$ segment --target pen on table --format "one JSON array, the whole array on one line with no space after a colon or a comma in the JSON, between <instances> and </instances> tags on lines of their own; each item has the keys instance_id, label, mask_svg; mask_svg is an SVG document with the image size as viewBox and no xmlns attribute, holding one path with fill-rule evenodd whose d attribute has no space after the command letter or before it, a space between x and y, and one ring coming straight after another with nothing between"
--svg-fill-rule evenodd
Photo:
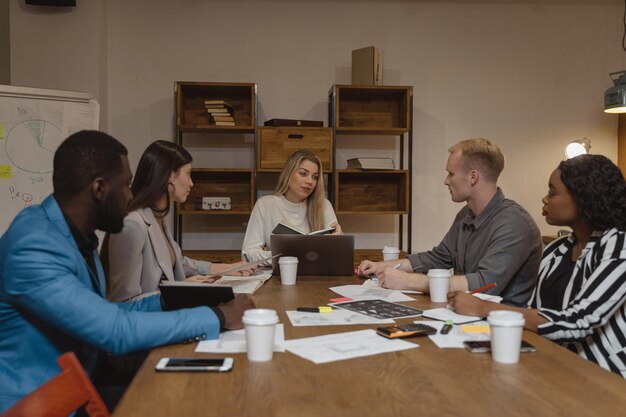
<instances>
[{"instance_id":1,"label":"pen on table","mask_svg":"<svg viewBox=\"0 0 626 417\"><path fill-rule=\"evenodd\" d=\"M320 306L318 307L298 307L296 310L300 312L323 313L330 313L332 312L332 308L328 306Z\"/></svg>"},{"instance_id":2,"label":"pen on table","mask_svg":"<svg viewBox=\"0 0 626 417\"><path fill-rule=\"evenodd\" d=\"M448 334L451 330L454 324L454 322L450 320L446 320L446 321L443 327L441 328L440 333L446 335L444 334Z\"/></svg>"},{"instance_id":3,"label":"pen on table","mask_svg":"<svg viewBox=\"0 0 626 417\"><path fill-rule=\"evenodd\" d=\"M492 282L492 283L486 285L470 291L470 294L473 294L483 292L487 290L496 286L497 286L497 284L496 282Z\"/></svg>"}]
</instances>

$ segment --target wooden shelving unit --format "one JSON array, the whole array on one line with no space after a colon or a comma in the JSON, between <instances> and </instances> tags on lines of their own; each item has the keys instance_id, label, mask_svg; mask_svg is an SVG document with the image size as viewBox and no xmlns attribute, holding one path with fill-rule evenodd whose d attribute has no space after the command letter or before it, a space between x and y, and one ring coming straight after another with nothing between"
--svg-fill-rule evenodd
<instances>
[{"instance_id":1,"label":"wooden shelving unit","mask_svg":"<svg viewBox=\"0 0 626 417\"><path fill-rule=\"evenodd\" d=\"M175 83L176 129L175 135L177 143L184 146L185 136L190 133L225 134L253 134L256 143L257 107L257 87L255 83L221 83L180 81ZM241 169L229 168L217 169L209 167L198 167L194 166L192 173L193 187L185 204L176 204L174 208L174 235L187 256L203 255L197 259L207 258L214 261L220 261L223 251L194 251L184 250L183 241L183 227L186 216L192 215L216 219L214 216L250 216L256 196L255 167ZM209 124L209 117L205 107L205 100L223 100L232 105L232 113L236 126L217 126ZM202 210L202 197L229 197L231 201L231 210ZM209 134L206 146L211 147Z\"/></svg>"},{"instance_id":2,"label":"wooden shelving unit","mask_svg":"<svg viewBox=\"0 0 626 417\"><path fill-rule=\"evenodd\" d=\"M399 139L399 170L370 170L334 169L334 180L330 192L336 213L340 215L399 215L398 245L400 249L411 253L412 215L411 207L412 197L411 184L412 162L412 102L413 98L411 86L380 86L334 85L329 92L329 125L333 128L334 145L333 154L336 153L337 135L360 135L375 136L381 140Z\"/></svg>"}]
</instances>

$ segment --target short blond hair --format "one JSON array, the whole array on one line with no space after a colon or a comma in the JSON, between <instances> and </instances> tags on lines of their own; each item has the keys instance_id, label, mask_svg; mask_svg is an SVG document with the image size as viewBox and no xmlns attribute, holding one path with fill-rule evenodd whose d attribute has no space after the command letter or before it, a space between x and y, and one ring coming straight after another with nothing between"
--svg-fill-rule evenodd
<instances>
[{"instance_id":1,"label":"short blond hair","mask_svg":"<svg viewBox=\"0 0 626 417\"><path fill-rule=\"evenodd\" d=\"M476 170L480 172L484 175L485 179L491 182L496 182L504 167L505 162L505 158L499 147L487 139L481 138L474 138L461 141L454 145L447 150L451 153L456 152L460 152L466 174L471 170Z\"/></svg>"}]
</instances>

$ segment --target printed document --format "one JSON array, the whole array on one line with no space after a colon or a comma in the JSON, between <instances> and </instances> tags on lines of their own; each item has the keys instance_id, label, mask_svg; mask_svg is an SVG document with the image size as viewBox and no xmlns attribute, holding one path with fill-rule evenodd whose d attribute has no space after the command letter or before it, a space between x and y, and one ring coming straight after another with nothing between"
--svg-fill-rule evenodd
<instances>
[{"instance_id":1,"label":"printed document","mask_svg":"<svg viewBox=\"0 0 626 417\"><path fill-rule=\"evenodd\" d=\"M219 339L211 340L204 340L199 342L194 352L213 353L242 353L247 351L246 346L245 329L241 329L239 330L222 332ZM274 344L274 352L284 352L285 350L283 345L284 341L284 325L280 323L276 325Z\"/></svg>"}]
</instances>

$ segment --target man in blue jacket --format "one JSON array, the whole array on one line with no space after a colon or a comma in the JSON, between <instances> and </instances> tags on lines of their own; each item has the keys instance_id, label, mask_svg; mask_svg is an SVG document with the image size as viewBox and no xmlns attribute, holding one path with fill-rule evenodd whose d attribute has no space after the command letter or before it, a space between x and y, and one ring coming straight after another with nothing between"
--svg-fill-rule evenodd
<instances>
[{"instance_id":1,"label":"man in blue jacket","mask_svg":"<svg viewBox=\"0 0 626 417\"><path fill-rule=\"evenodd\" d=\"M97 252L96 228L113 234L121 231L131 196L130 186L132 177L125 147L110 135L94 131L82 131L72 135L61 144L54 156L53 186L55 191L39 205L28 207L17 216L0 240L0 413L61 371L56 362L59 355L70 350L75 353L89 374L94 372L100 355L104 353L122 354L167 344L218 337L221 328L234 329L242 327L241 318L243 310L255 307L249 298L240 296L218 308L199 307L168 312L162 312L159 294L123 304L106 301L104 273Z\"/></svg>"}]
</instances>

